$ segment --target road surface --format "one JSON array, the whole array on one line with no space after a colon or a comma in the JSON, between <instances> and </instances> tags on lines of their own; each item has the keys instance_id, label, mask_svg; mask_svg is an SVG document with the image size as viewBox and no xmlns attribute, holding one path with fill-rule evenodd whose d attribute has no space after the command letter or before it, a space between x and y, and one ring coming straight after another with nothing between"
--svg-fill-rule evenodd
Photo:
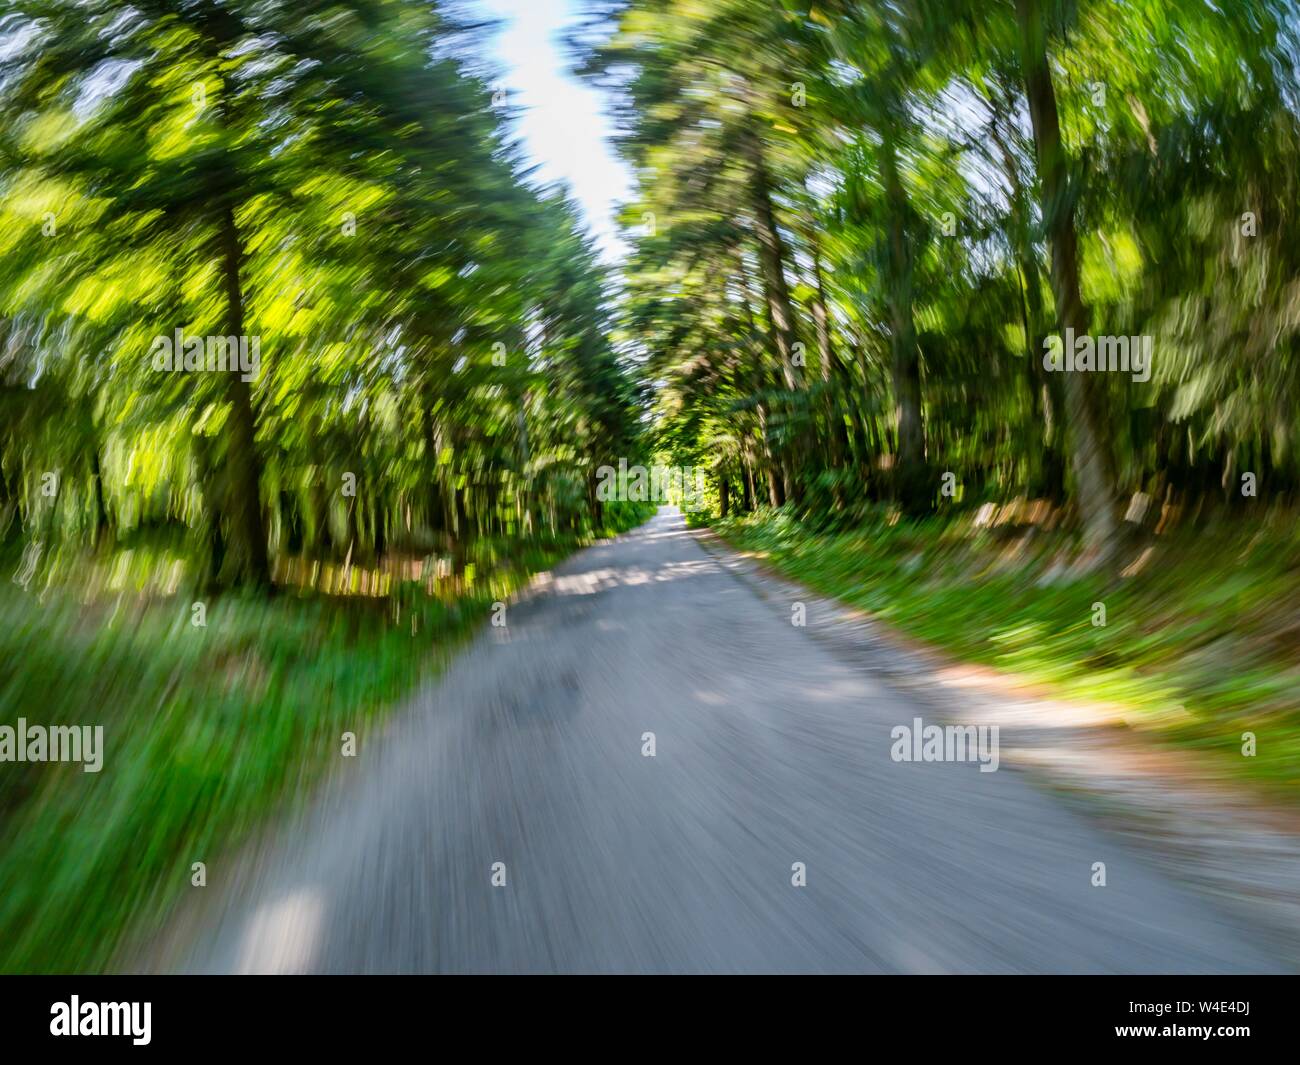
<instances>
[{"instance_id":1,"label":"road surface","mask_svg":"<svg viewBox=\"0 0 1300 1065\"><path fill-rule=\"evenodd\" d=\"M968 762L894 762L890 728L931 716L868 670L836 656L791 621L789 605L763 601L701 546L667 508L640 530L570 558L545 594L508 608L504 630L487 627L436 683L344 760L308 810L237 861L210 865L202 908L186 917L159 967L208 972L1229 972L1285 969L1259 931L1242 925L1006 765L989 773ZM1096 862L1106 863L1106 886L1093 886Z\"/></svg>"}]
</instances>

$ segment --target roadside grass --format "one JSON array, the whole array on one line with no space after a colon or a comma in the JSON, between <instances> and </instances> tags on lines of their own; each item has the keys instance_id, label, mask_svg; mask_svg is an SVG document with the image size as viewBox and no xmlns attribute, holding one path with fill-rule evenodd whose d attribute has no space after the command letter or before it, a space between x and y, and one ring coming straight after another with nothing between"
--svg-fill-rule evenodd
<instances>
[{"instance_id":1,"label":"roadside grass","mask_svg":"<svg viewBox=\"0 0 1300 1065\"><path fill-rule=\"evenodd\" d=\"M713 523L717 533L817 591L863 609L898 630L971 662L989 665L1043 685L1061 697L1116 703L1130 726L1216 757L1225 775L1254 782L1294 803L1300 782L1300 549L1293 515L1272 513L1247 536L1228 526L1191 527L1158 539L1144 565L1131 577L1078 579L1060 571L1070 544L1059 534L1040 532L1014 540L972 527L971 517L892 524L880 513L853 531L817 532L779 511L763 510ZM1254 757L1242 755L1245 732L1257 738ZM1105 605L1106 625L1093 625L1095 603Z\"/></svg>"},{"instance_id":2,"label":"roadside grass","mask_svg":"<svg viewBox=\"0 0 1300 1065\"><path fill-rule=\"evenodd\" d=\"M454 598L430 598L419 581L381 598L351 598L285 591L271 599L230 594L206 601L206 626L192 625L191 594L161 596L150 591L173 560L136 554L116 591L90 595L71 572L25 591L6 578L0 585L0 724L104 726L102 771L87 774L79 763L0 763L0 972L99 972L158 928L191 881L192 863L207 862L209 884L221 878L219 860L265 819L308 795L312 784L341 757L343 732L353 732L362 748L370 725L441 668L459 643L487 621L491 607L583 544L572 537L543 542L482 544L475 554L477 574L456 584ZM653 508L626 507L611 513L609 535L637 525Z\"/></svg>"}]
</instances>

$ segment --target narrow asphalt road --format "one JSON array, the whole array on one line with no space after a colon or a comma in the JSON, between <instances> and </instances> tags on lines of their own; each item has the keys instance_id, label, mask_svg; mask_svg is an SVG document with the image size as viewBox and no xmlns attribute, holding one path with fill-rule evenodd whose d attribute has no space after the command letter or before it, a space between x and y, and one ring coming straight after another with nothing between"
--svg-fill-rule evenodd
<instances>
[{"instance_id":1,"label":"narrow asphalt road","mask_svg":"<svg viewBox=\"0 0 1300 1065\"><path fill-rule=\"evenodd\" d=\"M825 972L1175 972L1272 971L1284 967L1261 936L1194 895L1132 847L1099 830L1007 766L981 773L975 763L894 763L890 729L928 715L870 673L835 656L718 564L668 509L627 537L583 551L556 571L553 589L508 610L506 630L487 628L440 680L381 731L361 735L358 757L345 760L308 810L230 866L210 865L202 907L181 921L157 967L216 972ZM1105 862L1107 886L1092 886L1095 862ZM794 863L804 863L807 886L794 886ZM646 756L644 733L654 733L655 755Z\"/></svg>"}]
</instances>

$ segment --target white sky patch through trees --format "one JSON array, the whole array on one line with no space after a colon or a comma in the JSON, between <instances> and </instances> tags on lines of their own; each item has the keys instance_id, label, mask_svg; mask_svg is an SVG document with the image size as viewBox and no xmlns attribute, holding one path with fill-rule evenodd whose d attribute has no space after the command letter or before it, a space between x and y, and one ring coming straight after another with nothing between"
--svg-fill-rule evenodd
<instances>
[{"instance_id":1,"label":"white sky patch through trees","mask_svg":"<svg viewBox=\"0 0 1300 1065\"><path fill-rule=\"evenodd\" d=\"M510 106L520 113L515 124L530 162L538 164L537 179L543 182L563 181L586 214L586 220L604 258L611 262L625 254L614 220L618 202L630 198L630 177L623 163L616 156L610 139L613 127L605 112L606 98L601 91L580 81L572 72L562 35L583 16L583 0L473 0L470 10L503 22L491 36L491 57L502 69L501 86L510 93Z\"/></svg>"}]
</instances>

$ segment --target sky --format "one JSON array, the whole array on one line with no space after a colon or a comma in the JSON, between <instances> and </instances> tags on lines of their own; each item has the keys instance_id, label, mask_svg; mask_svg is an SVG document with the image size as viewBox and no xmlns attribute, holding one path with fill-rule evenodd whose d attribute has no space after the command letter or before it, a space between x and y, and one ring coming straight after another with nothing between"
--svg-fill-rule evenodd
<instances>
[{"instance_id":1,"label":"sky","mask_svg":"<svg viewBox=\"0 0 1300 1065\"><path fill-rule=\"evenodd\" d=\"M543 181L564 180L586 214L587 222L605 260L613 262L624 252L613 221L618 202L630 196L630 178L626 168L615 155L611 141L612 125L605 112L606 95L572 75L562 39L563 31L581 19L584 0L473 0L471 8L503 23L492 36L490 59L499 66L512 108L520 113L516 127L527 154L539 167L537 178Z\"/></svg>"}]
</instances>

